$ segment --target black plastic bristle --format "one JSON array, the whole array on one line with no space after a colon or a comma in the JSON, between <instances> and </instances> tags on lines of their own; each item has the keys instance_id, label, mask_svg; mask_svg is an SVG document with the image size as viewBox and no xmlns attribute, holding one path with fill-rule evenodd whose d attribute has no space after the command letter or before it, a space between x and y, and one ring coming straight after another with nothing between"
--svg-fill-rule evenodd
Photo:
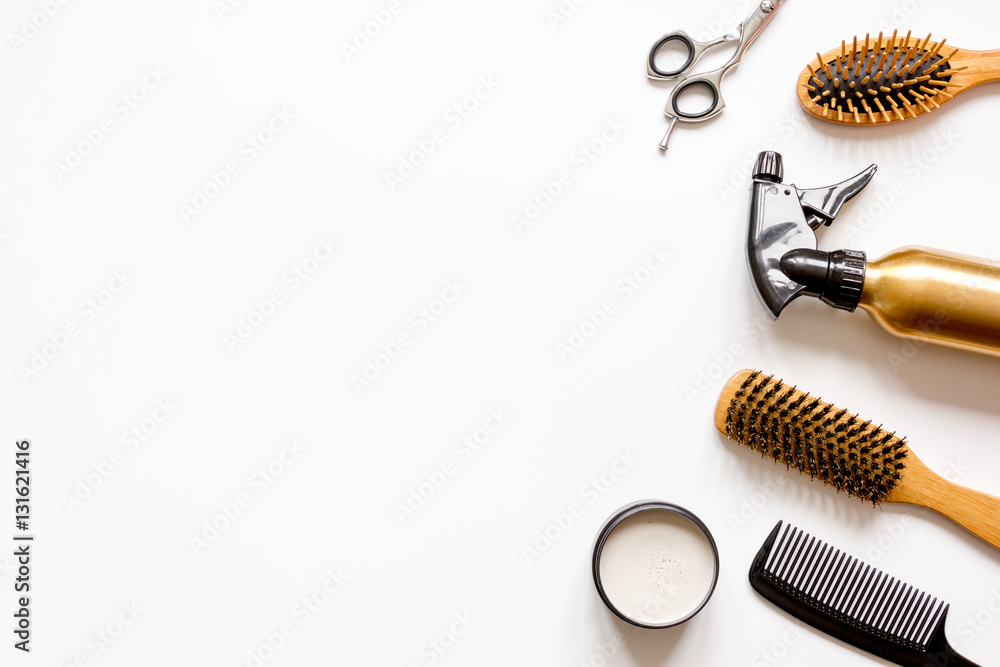
<instances>
[{"instance_id":1,"label":"black plastic bristle","mask_svg":"<svg viewBox=\"0 0 1000 667\"><path fill-rule=\"evenodd\" d=\"M860 499L877 505L884 500L902 478L908 451L904 440L882 428L787 385L772 377L757 372L750 375L735 393L727 409L725 431L728 437L790 469L795 469Z\"/></svg>"},{"instance_id":2,"label":"black plastic bristle","mask_svg":"<svg viewBox=\"0 0 1000 667\"><path fill-rule=\"evenodd\" d=\"M947 641L944 630L949 607L946 603L875 568L794 527L778 522L758 553L750 570L750 583L761 596L795 617L844 642L905 667L922 667L932 664L946 664L952 667L977 667L974 663L957 654Z\"/></svg>"}]
</instances>

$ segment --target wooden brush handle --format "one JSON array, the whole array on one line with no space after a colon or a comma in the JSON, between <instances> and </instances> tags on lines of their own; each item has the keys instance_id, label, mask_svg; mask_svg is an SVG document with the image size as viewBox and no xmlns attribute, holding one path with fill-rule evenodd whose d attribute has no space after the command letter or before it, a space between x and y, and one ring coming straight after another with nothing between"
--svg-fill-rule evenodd
<instances>
[{"instance_id":1,"label":"wooden brush handle","mask_svg":"<svg viewBox=\"0 0 1000 667\"><path fill-rule=\"evenodd\" d=\"M970 489L946 480L929 469L910 452L906 462L903 481L900 486L890 491L887 501L909 503L929 508L949 518L993 546L1000 549L1000 498Z\"/></svg>"},{"instance_id":2,"label":"wooden brush handle","mask_svg":"<svg viewBox=\"0 0 1000 667\"><path fill-rule=\"evenodd\" d=\"M961 49L949 63L953 68L968 67L968 69L960 73L956 80L960 78L963 90L982 84L1000 80L1000 50L976 51Z\"/></svg>"}]
</instances>

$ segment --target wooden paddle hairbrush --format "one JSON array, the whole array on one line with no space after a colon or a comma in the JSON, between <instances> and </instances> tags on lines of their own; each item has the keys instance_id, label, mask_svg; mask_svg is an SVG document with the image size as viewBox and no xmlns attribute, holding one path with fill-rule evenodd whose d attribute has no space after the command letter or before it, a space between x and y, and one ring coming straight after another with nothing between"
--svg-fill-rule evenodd
<instances>
[{"instance_id":1,"label":"wooden paddle hairbrush","mask_svg":"<svg viewBox=\"0 0 1000 667\"><path fill-rule=\"evenodd\" d=\"M951 519L995 547L1000 548L1000 499L953 483L935 474L912 453L903 439L871 423L761 373L744 370L733 376L723 390L717 406L715 419L718 430L734 441L849 494L877 505L883 501L914 504L932 509Z\"/></svg>"},{"instance_id":2,"label":"wooden paddle hairbrush","mask_svg":"<svg viewBox=\"0 0 1000 667\"><path fill-rule=\"evenodd\" d=\"M874 41L868 34L861 42L856 36L850 44L844 41L840 47L818 56L800 75L797 91L801 103L808 112L827 121L850 125L869 125L907 120L929 112L961 93L980 84L1000 79L1000 51L973 51L945 45L947 40L932 43L930 34L925 38L911 38L911 32L899 38L895 30L891 37L885 38L881 32Z\"/></svg>"}]
</instances>

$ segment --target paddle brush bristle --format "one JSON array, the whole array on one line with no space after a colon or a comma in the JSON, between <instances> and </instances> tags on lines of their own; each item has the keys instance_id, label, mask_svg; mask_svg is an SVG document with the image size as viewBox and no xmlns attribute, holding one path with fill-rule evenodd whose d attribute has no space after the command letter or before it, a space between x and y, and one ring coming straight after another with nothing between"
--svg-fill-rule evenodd
<instances>
[{"instance_id":1,"label":"paddle brush bristle","mask_svg":"<svg viewBox=\"0 0 1000 667\"><path fill-rule=\"evenodd\" d=\"M827 120L850 124L869 124L886 123L915 117L939 107L939 102L953 97L947 91L953 75L964 68L951 69L948 61L958 50L946 46L946 40L932 43L930 34L925 38L912 38L909 31L904 38L897 38L897 31L886 39L881 32L874 41L868 34L862 41L856 37L824 55L817 54L816 60L808 65L799 81L802 88L800 98L809 111Z\"/></svg>"}]
</instances>

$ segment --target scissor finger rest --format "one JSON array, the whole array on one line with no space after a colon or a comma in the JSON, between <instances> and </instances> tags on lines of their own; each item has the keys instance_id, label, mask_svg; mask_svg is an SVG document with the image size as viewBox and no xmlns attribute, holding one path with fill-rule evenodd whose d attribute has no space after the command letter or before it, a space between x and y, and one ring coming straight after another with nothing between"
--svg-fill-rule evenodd
<instances>
[{"instance_id":1,"label":"scissor finger rest","mask_svg":"<svg viewBox=\"0 0 1000 667\"><path fill-rule=\"evenodd\" d=\"M697 122L707 120L720 113L725 106L720 87L725 70L721 69L706 73L692 76L682 80L674 89L669 96L665 110L666 114L688 122ZM708 106L700 110L691 111L681 108L681 98L687 93L691 93L699 88L708 93L712 99Z\"/></svg>"}]
</instances>

